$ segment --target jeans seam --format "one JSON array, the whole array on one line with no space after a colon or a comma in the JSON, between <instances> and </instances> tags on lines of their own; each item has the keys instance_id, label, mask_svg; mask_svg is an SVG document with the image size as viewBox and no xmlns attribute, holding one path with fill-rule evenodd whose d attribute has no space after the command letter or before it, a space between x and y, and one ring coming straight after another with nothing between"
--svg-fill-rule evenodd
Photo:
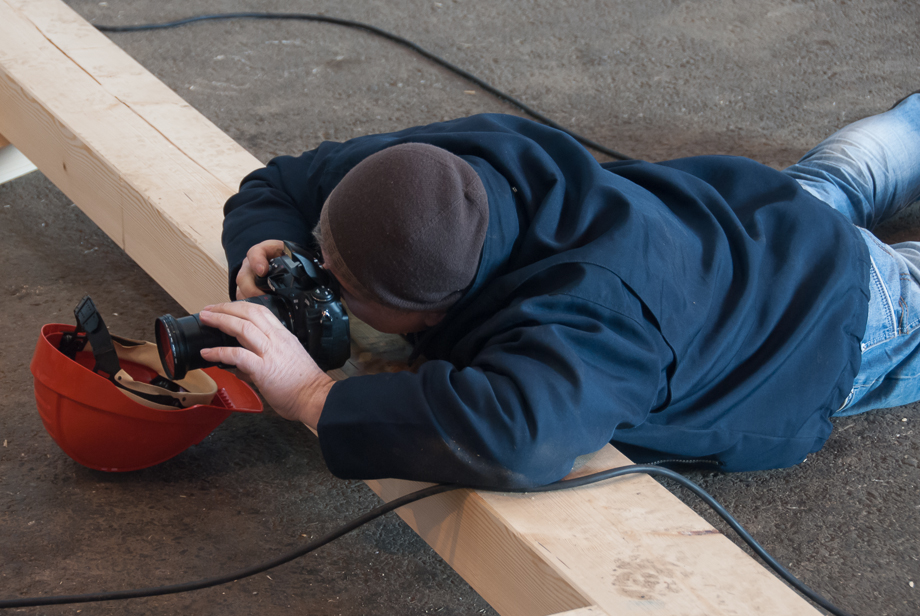
<instances>
[{"instance_id":1,"label":"jeans seam","mask_svg":"<svg viewBox=\"0 0 920 616\"><path fill-rule=\"evenodd\" d=\"M895 256L891 249L889 245L883 242L879 239L869 230L869 236L872 241L880 248L891 256L893 257Z\"/></svg>"},{"instance_id":2,"label":"jeans seam","mask_svg":"<svg viewBox=\"0 0 920 616\"><path fill-rule=\"evenodd\" d=\"M861 351L865 352L871 348L888 340L898 335L898 325L895 319L894 309L891 300L890 294L882 281L882 277L873 258L870 255L870 265L872 272L871 279L876 288L880 298L884 300L884 307L886 314L886 321L890 329L894 331L894 336L886 336L876 340L864 341L861 347Z\"/></svg>"}]
</instances>

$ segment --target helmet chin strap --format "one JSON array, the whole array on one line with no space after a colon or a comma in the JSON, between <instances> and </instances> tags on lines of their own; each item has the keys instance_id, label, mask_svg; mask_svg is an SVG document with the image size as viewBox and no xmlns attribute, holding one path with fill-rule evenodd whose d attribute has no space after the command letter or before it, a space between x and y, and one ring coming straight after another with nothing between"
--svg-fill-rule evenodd
<instances>
[{"instance_id":1,"label":"helmet chin strap","mask_svg":"<svg viewBox=\"0 0 920 616\"><path fill-rule=\"evenodd\" d=\"M95 359L93 371L105 377L127 394L152 404L167 408L181 409L198 404L207 404L214 396L217 388L212 379L202 373L191 374L179 382L169 380L157 369L160 374L148 383L136 381L120 366L119 349L130 360L140 361L149 366L151 358L145 356L152 354L154 362L157 356L154 350L145 348L147 343L111 336L93 301L89 296L85 296L74 310L77 325L74 332L64 332L58 349L71 359L75 359L77 353L84 350L88 343Z\"/></svg>"},{"instance_id":2,"label":"helmet chin strap","mask_svg":"<svg viewBox=\"0 0 920 616\"><path fill-rule=\"evenodd\" d=\"M112 379L121 369L117 354L110 334L92 299L87 294L78 304L74 310L74 314L77 325L76 330L71 334L66 334L61 338L60 350L73 360L77 352L82 351L88 341L91 345L95 359L94 372L101 373Z\"/></svg>"}]
</instances>

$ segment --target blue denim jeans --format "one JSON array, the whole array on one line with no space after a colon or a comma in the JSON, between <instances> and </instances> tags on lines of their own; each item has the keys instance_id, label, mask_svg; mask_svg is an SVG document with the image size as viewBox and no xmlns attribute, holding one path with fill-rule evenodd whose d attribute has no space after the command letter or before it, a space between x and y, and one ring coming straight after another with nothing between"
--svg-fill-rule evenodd
<instances>
[{"instance_id":1,"label":"blue denim jeans","mask_svg":"<svg viewBox=\"0 0 920 616\"><path fill-rule=\"evenodd\" d=\"M858 121L842 129L824 141L785 171L809 192L846 216L859 228L869 249L871 259L870 282L871 291L867 329L861 344L862 363L852 390L844 404L833 416L853 415L874 409L898 406L920 400L920 241L886 245L870 232L875 226L920 198L920 93L909 97L887 112Z\"/></svg>"}]
</instances>

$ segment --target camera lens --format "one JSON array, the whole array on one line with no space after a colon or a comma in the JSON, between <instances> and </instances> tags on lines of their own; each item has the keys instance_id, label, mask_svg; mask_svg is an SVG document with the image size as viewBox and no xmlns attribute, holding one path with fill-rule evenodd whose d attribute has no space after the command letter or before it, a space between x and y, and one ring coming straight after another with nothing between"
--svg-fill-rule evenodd
<instances>
[{"instance_id":1,"label":"camera lens","mask_svg":"<svg viewBox=\"0 0 920 616\"><path fill-rule=\"evenodd\" d=\"M172 380L179 380L185 377L188 371L219 364L208 362L201 357L200 351L205 348L242 346L235 338L222 332L218 329L202 325L198 313L184 317L176 318L171 315L165 315L156 319L155 326L156 343L163 368L167 377ZM289 331L293 331L291 316L283 301L271 295L262 295L243 300L249 303L264 305L280 320Z\"/></svg>"},{"instance_id":2,"label":"camera lens","mask_svg":"<svg viewBox=\"0 0 920 616\"><path fill-rule=\"evenodd\" d=\"M216 329L201 324L197 313L186 317L176 318L170 315L165 315L156 319L156 341L163 369L169 379L176 380L184 378L188 371L213 365L202 358L199 352L205 348L235 346L240 346L236 339Z\"/></svg>"},{"instance_id":3,"label":"camera lens","mask_svg":"<svg viewBox=\"0 0 920 616\"><path fill-rule=\"evenodd\" d=\"M175 325L176 319L170 315L166 315L157 319L155 325L157 346L163 368L168 378L172 379L176 378L175 359L178 352L175 347L174 341L177 328Z\"/></svg>"}]
</instances>

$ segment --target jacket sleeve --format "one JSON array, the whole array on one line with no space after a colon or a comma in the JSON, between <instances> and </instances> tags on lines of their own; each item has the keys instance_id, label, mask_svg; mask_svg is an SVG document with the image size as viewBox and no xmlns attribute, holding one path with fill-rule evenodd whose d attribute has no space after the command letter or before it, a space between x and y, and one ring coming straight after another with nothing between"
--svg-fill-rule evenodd
<instances>
[{"instance_id":1,"label":"jacket sleeve","mask_svg":"<svg viewBox=\"0 0 920 616\"><path fill-rule=\"evenodd\" d=\"M311 232L318 221L322 205L332 188L325 179L331 157L341 144L325 143L318 148L296 157L282 156L271 160L267 166L251 173L242 180L239 192L230 198L224 206L222 242L228 261L230 298L235 300L236 276L249 248L263 241L271 239L286 240L305 245L312 244Z\"/></svg>"},{"instance_id":2,"label":"jacket sleeve","mask_svg":"<svg viewBox=\"0 0 920 616\"><path fill-rule=\"evenodd\" d=\"M553 482L567 475L578 455L594 452L610 441L616 428L636 426L667 397L666 368L662 363L670 352L654 324L576 298L556 295L527 301L514 309L516 325L494 332L466 368L458 368L447 360L428 361L415 373L406 372L355 377L333 385L318 425L320 443L328 467L338 477L367 479L387 477L498 488L534 486Z\"/></svg>"}]
</instances>

